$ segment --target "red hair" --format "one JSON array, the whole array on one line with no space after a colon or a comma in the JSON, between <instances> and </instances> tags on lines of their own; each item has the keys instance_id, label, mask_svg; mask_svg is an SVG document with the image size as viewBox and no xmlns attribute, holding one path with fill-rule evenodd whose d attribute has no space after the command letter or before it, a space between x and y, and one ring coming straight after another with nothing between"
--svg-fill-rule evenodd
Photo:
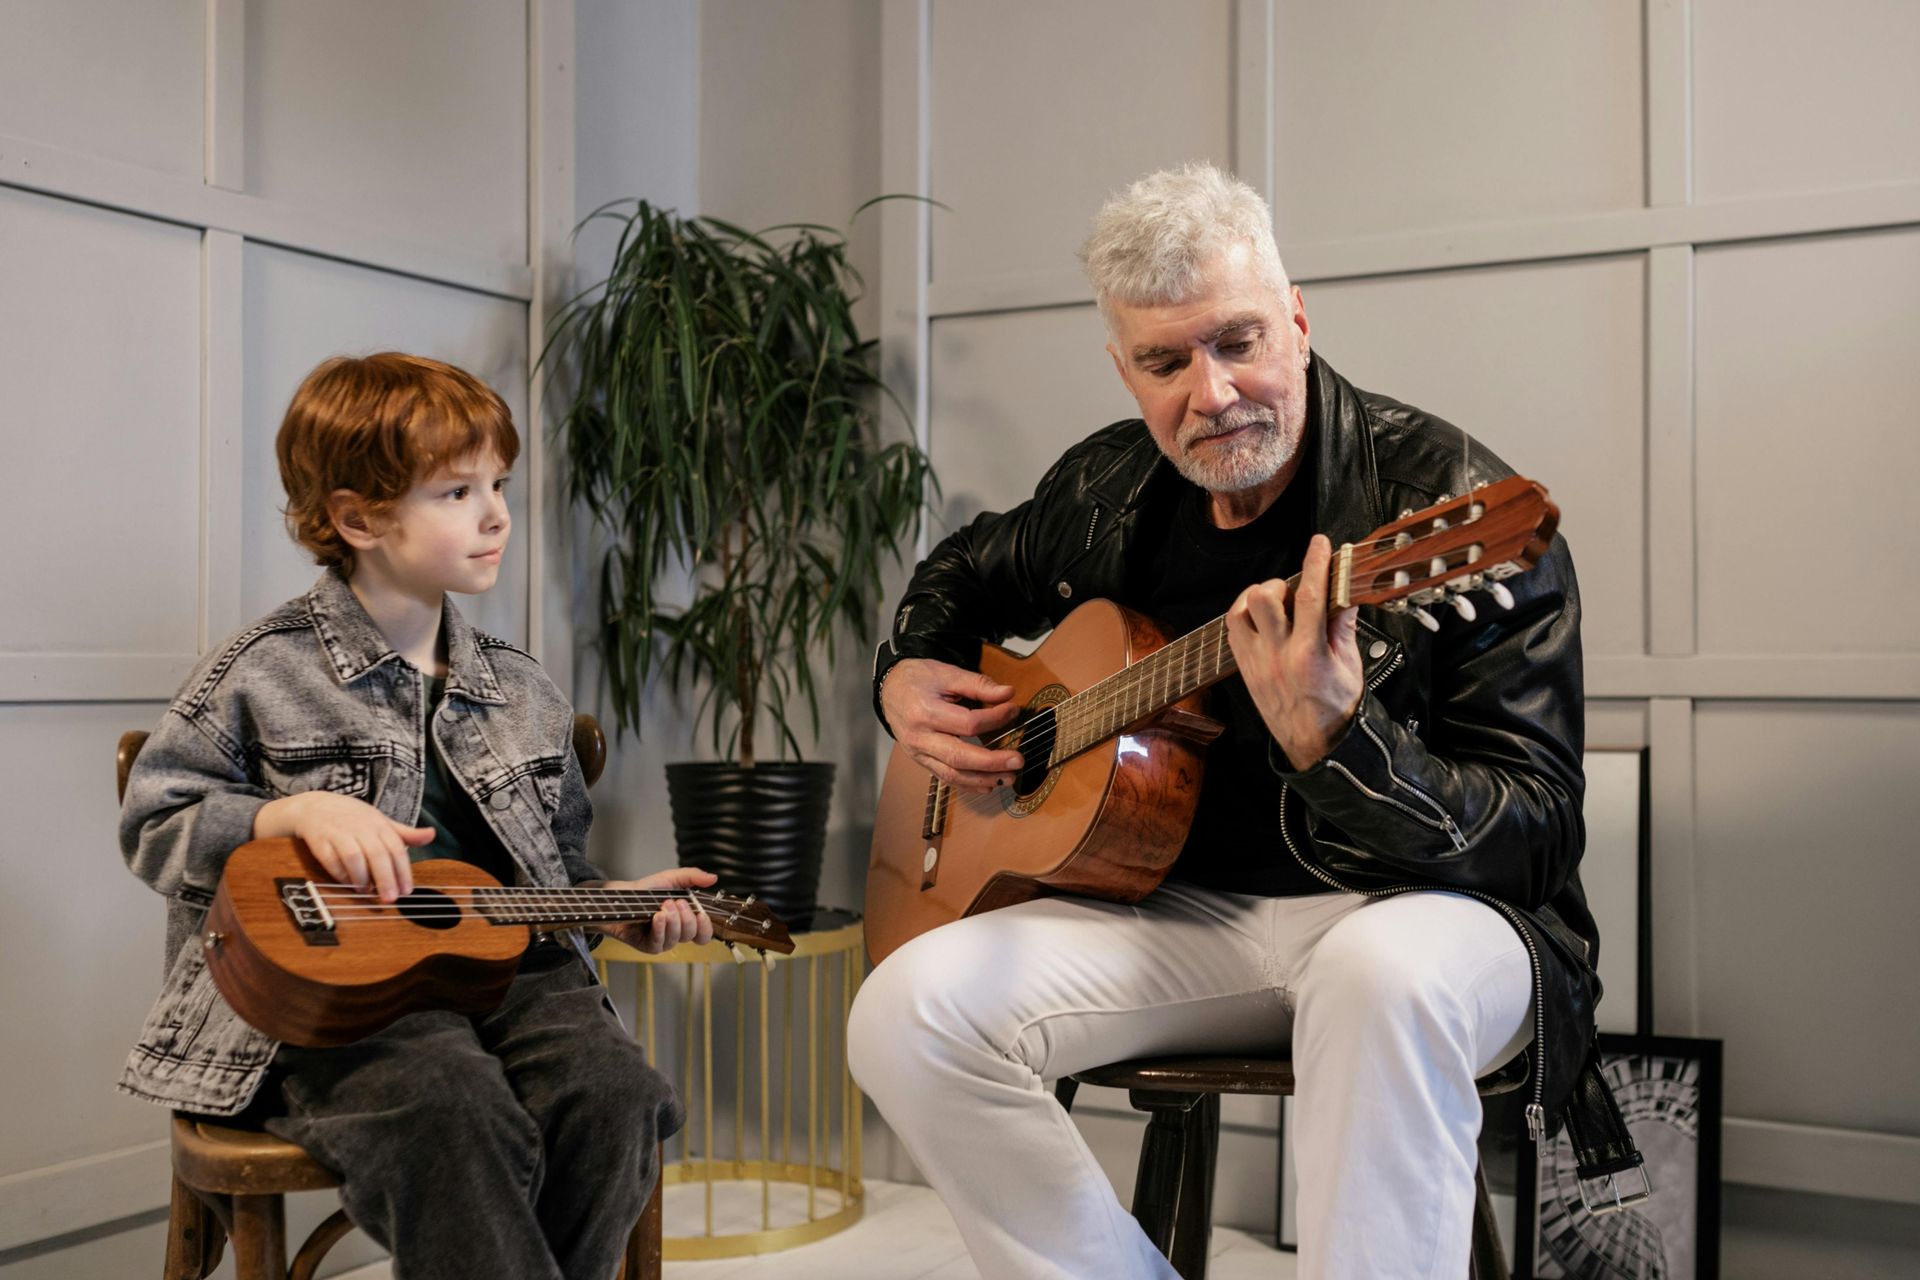
<instances>
[{"instance_id":1,"label":"red hair","mask_svg":"<svg viewBox=\"0 0 1920 1280\"><path fill-rule=\"evenodd\" d=\"M361 357L335 357L315 368L295 392L276 439L276 452L287 501L285 516L290 534L322 564L351 569L352 551L334 526L326 504L334 490L349 489L366 501L371 517L383 517L416 483L444 467L490 451L507 467L517 459L520 442L507 405L497 393L463 370L442 362L395 351Z\"/></svg>"}]
</instances>

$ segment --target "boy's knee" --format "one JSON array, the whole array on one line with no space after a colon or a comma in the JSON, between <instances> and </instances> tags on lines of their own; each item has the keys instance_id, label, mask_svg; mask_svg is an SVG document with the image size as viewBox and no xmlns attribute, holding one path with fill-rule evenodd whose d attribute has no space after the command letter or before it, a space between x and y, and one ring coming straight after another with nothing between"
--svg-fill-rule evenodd
<instances>
[{"instance_id":1,"label":"boy's knee","mask_svg":"<svg viewBox=\"0 0 1920 1280\"><path fill-rule=\"evenodd\" d=\"M557 1122L593 1142L627 1141L648 1150L680 1127L681 1109L671 1084L648 1061L642 1047L624 1036L588 1037L555 1087L551 1107Z\"/></svg>"}]
</instances>

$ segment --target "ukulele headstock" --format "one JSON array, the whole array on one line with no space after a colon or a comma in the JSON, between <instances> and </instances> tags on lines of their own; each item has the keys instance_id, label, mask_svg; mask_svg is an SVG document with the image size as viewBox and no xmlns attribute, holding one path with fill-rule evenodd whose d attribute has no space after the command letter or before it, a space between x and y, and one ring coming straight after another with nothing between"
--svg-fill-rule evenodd
<instances>
[{"instance_id":1,"label":"ukulele headstock","mask_svg":"<svg viewBox=\"0 0 1920 1280\"><path fill-rule=\"evenodd\" d=\"M1517 475L1407 515L1374 531L1364 542L1339 549L1335 577L1335 604L1375 605L1398 612L1409 612L1432 630L1438 626L1422 606L1447 602L1470 621L1475 614L1464 594L1484 588L1504 607L1511 607L1512 597L1500 581L1530 569L1546 551L1560 516L1544 487Z\"/></svg>"},{"instance_id":2,"label":"ukulele headstock","mask_svg":"<svg viewBox=\"0 0 1920 1280\"><path fill-rule=\"evenodd\" d=\"M719 893L694 890L689 895L712 922L714 941L791 955L795 948L786 925L763 904L750 895L745 898Z\"/></svg>"}]
</instances>

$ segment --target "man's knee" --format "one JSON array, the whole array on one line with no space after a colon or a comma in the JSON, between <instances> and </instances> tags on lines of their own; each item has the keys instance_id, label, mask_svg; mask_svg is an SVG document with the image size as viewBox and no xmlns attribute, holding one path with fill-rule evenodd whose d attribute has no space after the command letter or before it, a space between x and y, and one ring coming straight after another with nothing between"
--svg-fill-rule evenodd
<instances>
[{"instance_id":1,"label":"man's knee","mask_svg":"<svg viewBox=\"0 0 1920 1280\"><path fill-rule=\"evenodd\" d=\"M1299 993L1302 1017L1309 1017L1314 1005L1337 1009L1343 1019L1397 1024L1408 1019L1424 1020L1444 1015L1458 1006L1449 979L1419 945L1419 939L1383 920L1363 921L1366 911L1359 911L1329 933L1315 949Z\"/></svg>"},{"instance_id":2,"label":"man's knee","mask_svg":"<svg viewBox=\"0 0 1920 1280\"><path fill-rule=\"evenodd\" d=\"M953 986L967 969L955 967L953 955L923 936L892 954L863 981L850 1013L847 1035L849 1067L862 1090L882 1104L889 1093L923 1076L927 1069L955 1046L975 1040L974 1030L952 1001Z\"/></svg>"}]
</instances>

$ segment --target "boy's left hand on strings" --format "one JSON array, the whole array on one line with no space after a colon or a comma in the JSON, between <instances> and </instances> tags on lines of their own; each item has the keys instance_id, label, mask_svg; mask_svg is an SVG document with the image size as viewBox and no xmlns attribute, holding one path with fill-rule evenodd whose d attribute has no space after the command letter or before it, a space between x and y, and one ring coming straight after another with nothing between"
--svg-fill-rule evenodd
<instances>
[{"instance_id":1,"label":"boy's left hand on strings","mask_svg":"<svg viewBox=\"0 0 1920 1280\"><path fill-rule=\"evenodd\" d=\"M712 940L713 931L711 918L685 897L669 897L649 920L589 926L645 953L658 954L684 942L705 943ZM685 889L710 887L718 879L714 874L695 868L674 868L636 880L603 882L601 886L608 889L656 891L666 893Z\"/></svg>"}]
</instances>

